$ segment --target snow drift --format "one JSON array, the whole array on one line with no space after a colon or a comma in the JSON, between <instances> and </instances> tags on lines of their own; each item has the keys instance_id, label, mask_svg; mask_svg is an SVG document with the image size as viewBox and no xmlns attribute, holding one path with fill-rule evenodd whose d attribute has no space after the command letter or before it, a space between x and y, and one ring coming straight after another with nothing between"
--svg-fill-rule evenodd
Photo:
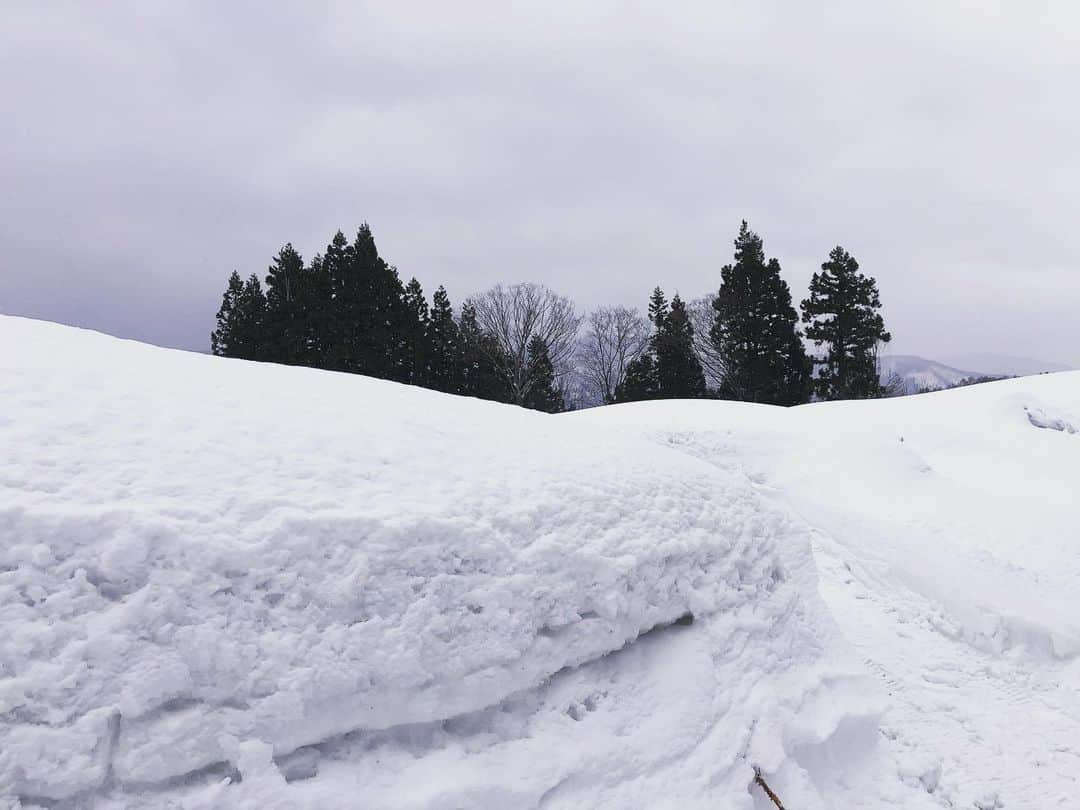
<instances>
[{"instance_id":1,"label":"snow drift","mask_svg":"<svg viewBox=\"0 0 1080 810\"><path fill-rule=\"evenodd\" d=\"M743 472L810 526L820 589L844 635L890 695L891 707L880 722L882 756L893 763L877 771L878 786L863 797L872 808L889 802L875 792L896 779L913 789L897 804L916 807L921 797L937 807L1034 808L1075 805L1080 771L1080 430L1080 371L997 382L901 399L816 404L790 409L721 402L641 403L570 415L566 419L646 437L732 472ZM782 780L777 779L781 796L793 806Z\"/></svg>"},{"instance_id":2,"label":"snow drift","mask_svg":"<svg viewBox=\"0 0 1080 810\"><path fill-rule=\"evenodd\" d=\"M0 796L24 805L439 808L762 807L751 786L754 765L800 789L799 808L827 807L829 796L872 772L880 701L862 667L847 652L818 595L807 524L760 492L746 474L590 421L548 416L353 376L235 361L165 350L41 322L0 316L0 764Z\"/></svg>"}]
</instances>

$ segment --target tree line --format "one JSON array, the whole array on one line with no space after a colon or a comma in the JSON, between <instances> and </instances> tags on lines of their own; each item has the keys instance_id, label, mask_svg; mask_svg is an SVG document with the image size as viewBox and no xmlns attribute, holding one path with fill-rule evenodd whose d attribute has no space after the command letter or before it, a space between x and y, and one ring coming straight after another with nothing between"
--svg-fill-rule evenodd
<instances>
[{"instance_id":1,"label":"tree line","mask_svg":"<svg viewBox=\"0 0 1080 810\"><path fill-rule=\"evenodd\" d=\"M307 263L289 243L273 259L264 280L231 273L210 341L215 355L356 373L551 412L592 405L655 399L715 397L788 406L816 399L872 398L887 394L879 379L877 351L891 339L879 311L881 306L875 279L860 273L858 262L840 246L833 249L812 280L797 313L778 261L765 255L763 241L744 221L735 240L734 261L721 268L718 293L688 303L655 287L645 315L629 307L601 307L583 317L570 300L539 284L497 285L464 301L456 313L443 286L436 290L429 305L417 278L403 284L396 268L379 256L370 227L364 223L351 243L339 230L325 250Z\"/></svg>"}]
</instances>

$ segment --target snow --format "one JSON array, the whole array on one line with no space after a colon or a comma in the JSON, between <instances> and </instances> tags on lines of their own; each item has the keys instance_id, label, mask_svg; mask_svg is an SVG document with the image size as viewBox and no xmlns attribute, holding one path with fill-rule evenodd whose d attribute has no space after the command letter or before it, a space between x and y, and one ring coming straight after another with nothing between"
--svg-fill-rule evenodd
<instances>
[{"instance_id":1,"label":"snow","mask_svg":"<svg viewBox=\"0 0 1080 810\"><path fill-rule=\"evenodd\" d=\"M732 403L646 403L575 415L574 419L599 422L684 450L728 470L741 470L811 526L821 592L844 635L890 695L891 706L880 721L883 749L903 782L925 788L938 806L1034 808L1074 805L1080 777L1080 535L1080 436L1073 432L1080 423L1080 373L1073 372L999 382L915 397L867 402L822 403L786 410Z\"/></svg>"},{"instance_id":2,"label":"snow","mask_svg":"<svg viewBox=\"0 0 1080 810\"><path fill-rule=\"evenodd\" d=\"M249 808L772 808L753 780L755 766L790 808L1045 807L1071 805L1080 777L1080 561L1076 540L1080 444L1080 373L1026 378L903 399L779 408L724 402L646 402L553 416L347 375L241 362L161 349L41 322L0 316L0 760L0 806Z\"/></svg>"},{"instance_id":3,"label":"snow","mask_svg":"<svg viewBox=\"0 0 1080 810\"><path fill-rule=\"evenodd\" d=\"M327 807L348 800L359 807L625 807L648 795L658 804L753 806L753 767L784 774L807 795L803 807L828 807L828 793L799 762L871 743L883 703L869 676L843 644L818 595L806 526L762 496L744 476L650 442L565 419L353 376L241 362L161 349L40 322L1 318L0 443L5 452L0 497L0 796L28 806L55 803L109 807Z\"/></svg>"},{"instance_id":4,"label":"snow","mask_svg":"<svg viewBox=\"0 0 1080 810\"><path fill-rule=\"evenodd\" d=\"M959 368L913 355L886 355L879 359L881 381L887 384L894 375L903 380L906 393L911 394L924 390L935 390L953 387L966 379L972 379L985 376L985 372L964 371Z\"/></svg>"}]
</instances>

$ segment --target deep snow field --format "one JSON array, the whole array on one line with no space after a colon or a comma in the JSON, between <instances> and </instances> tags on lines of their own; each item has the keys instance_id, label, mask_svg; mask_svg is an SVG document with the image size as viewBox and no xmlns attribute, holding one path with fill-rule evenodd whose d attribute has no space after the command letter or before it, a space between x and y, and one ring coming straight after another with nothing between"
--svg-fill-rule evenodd
<instances>
[{"instance_id":1,"label":"deep snow field","mask_svg":"<svg viewBox=\"0 0 1080 810\"><path fill-rule=\"evenodd\" d=\"M553 416L363 378L170 351L43 322L0 316L0 807L203 808L580 808L773 808L753 778L757 767L788 808L1036 808L1076 806L1080 780L1080 372L1045 375L902 399L778 408L723 402L642 403Z\"/></svg>"}]
</instances>

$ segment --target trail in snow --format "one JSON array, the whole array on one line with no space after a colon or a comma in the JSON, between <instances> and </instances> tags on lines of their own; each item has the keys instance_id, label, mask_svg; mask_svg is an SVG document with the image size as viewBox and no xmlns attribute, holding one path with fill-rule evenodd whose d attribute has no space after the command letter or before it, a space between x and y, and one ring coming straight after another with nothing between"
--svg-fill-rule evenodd
<instances>
[{"instance_id":1,"label":"trail in snow","mask_svg":"<svg viewBox=\"0 0 1080 810\"><path fill-rule=\"evenodd\" d=\"M842 632L889 695L890 707L881 719L881 744L894 778L920 791L937 807L1036 808L1074 805L1080 792L1080 539L1080 437L1068 429L1080 422L1080 374L1059 374L900 400L818 405L786 410L729 403L648 403L571 417L643 435L729 471L742 471L764 495L799 515L811 528L821 593Z\"/></svg>"},{"instance_id":2,"label":"trail in snow","mask_svg":"<svg viewBox=\"0 0 1080 810\"><path fill-rule=\"evenodd\" d=\"M961 631L939 605L897 583L869 573L867 566L848 550L824 540L814 547L824 598L845 635L866 658L867 668L876 673L889 693L891 708L883 717L881 731L903 779L922 785L946 806L993 808L1073 806L1080 789L1080 699L1077 662L1050 659L1017 649L1003 656L981 651L964 642Z\"/></svg>"}]
</instances>

